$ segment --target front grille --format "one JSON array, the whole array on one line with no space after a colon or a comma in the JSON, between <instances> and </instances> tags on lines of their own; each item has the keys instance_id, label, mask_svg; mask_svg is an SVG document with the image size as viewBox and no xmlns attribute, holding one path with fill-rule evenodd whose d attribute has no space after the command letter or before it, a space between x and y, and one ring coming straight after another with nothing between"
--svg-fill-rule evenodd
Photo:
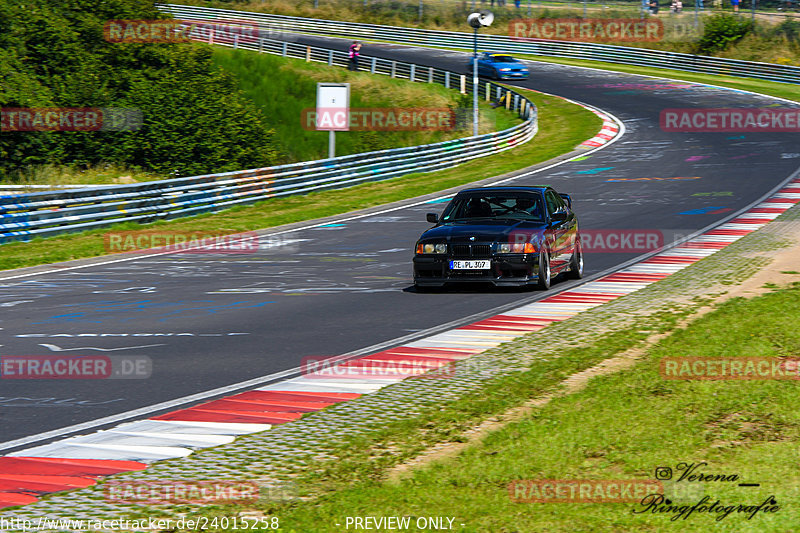
<instances>
[{"instance_id":1,"label":"front grille","mask_svg":"<svg viewBox=\"0 0 800 533\"><path fill-rule=\"evenodd\" d=\"M472 245L472 255L478 257L490 257L490 245Z\"/></svg>"},{"instance_id":2,"label":"front grille","mask_svg":"<svg viewBox=\"0 0 800 533\"><path fill-rule=\"evenodd\" d=\"M470 249L470 245L452 245L452 251L455 256L471 256Z\"/></svg>"},{"instance_id":3,"label":"front grille","mask_svg":"<svg viewBox=\"0 0 800 533\"><path fill-rule=\"evenodd\" d=\"M487 258L491 257L491 246L486 244L455 244L451 246L453 255L459 257L480 257Z\"/></svg>"}]
</instances>

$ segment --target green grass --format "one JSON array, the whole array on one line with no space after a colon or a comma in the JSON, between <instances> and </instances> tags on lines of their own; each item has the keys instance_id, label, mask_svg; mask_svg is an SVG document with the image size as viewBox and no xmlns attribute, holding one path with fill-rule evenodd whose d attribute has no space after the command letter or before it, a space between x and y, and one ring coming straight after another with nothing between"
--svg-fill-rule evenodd
<instances>
[{"instance_id":1,"label":"green grass","mask_svg":"<svg viewBox=\"0 0 800 533\"><path fill-rule=\"evenodd\" d=\"M215 47L213 60L217 66L233 74L245 95L254 102L274 129L282 153L287 154L286 162L321 159L328 157L328 132L303 129L301 118L304 109L313 109L316 105L316 86L317 82L350 83L351 108L425 108L446 109L471 108L471 98L437 84L416 83L365 72L351 72L341 67L333 67L323 64L266 54ZM336 133L336 154L343 155L392 148L433 143L465 136L470 132L457 131L352 131ZM504 129L519 122L508 113L494 113L485 105L481 134Z\"/></svg>"},{"instance_id":2,"label":"green grass","mask_svg":"<svg viewBox=\"0 0 800 533\"><path fill-rule=\"evenodd\" d=\"M147 225L128 223L101 230L34 240L30 242L3 244L0 259L0 269L9 269L105 255L103 235L111 231L156 228L175 231L232 233L271 227L293 222L334 215L429 193L461 185L542 162L572 150L577 144L593 136L601 128L601 122L594 114L560 99L527 91L529 98L539 107L539 132L533 140L515 149L467 163L452 169L430 173L421 173L349 188L281 199L271 199L251 206L235 208L218 213Z\"/></svg>"},{"instance_id":3,"label":"green grass","mask_svg":"<svg viewBox=\"0 0 800 533\"><path fill-rule=\"evenodd\" d=\"M593 379L583 391L557 398L520 421L505 426L457 456L414 471L411 476L394 483L382 481L378 472L359 471L357 456L335 476L319 477L328 483L322 496L315 500L274 506L266 510L278 516L285 531L341 531L346 516L452 516L459 532L499 532L742 531L767 532L796 530L797 520L795 502L800 494L800 473L797 469L797 446L800 439L800 415L796 408L796 381L675 381L662 379L658 364L663 357L700 356L761 356L769 358L800 357L800 331L794 326L800 318L800 282L790 287L751 299L734 298L653 346L633 368ZM520 479L653 480L655 468L667 466L678 472L678 463L704 462L701 472L739 476L738 482L678 482L677 505L695 504L704 494L727 505L756 505L773 495L781 510L749 519L737 512L718 522L715 515L696 513L686 519L669 520L674 514L632 513L644 507L635 503L514 503L506 492L509 482ZM557 364L563 372L577 359L606 358L643 337L631 330L618 333L618 344L603 341L587 349L565 353L559 358L541 363L550 369L535 368L517 378L519 383L528 383L531 396L540 391ZM759 487L738 487L740 483L760 483Z\"/></svg>"}]
</instances>

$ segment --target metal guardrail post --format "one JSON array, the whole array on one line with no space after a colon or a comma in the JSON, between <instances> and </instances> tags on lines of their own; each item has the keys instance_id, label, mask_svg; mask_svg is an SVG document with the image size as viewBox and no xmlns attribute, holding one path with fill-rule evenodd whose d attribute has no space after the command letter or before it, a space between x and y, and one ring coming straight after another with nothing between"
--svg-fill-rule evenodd
<instances>
[{"instance_id":1,"label":"metal guardrail post","mask_svg":"<svg viewBox=\"0 0 800 533\"><path fill-rule=\"evenodd\" d=\"M213 45L214 43L214 30L212 27L209 32L209 36L208 43L209 45Z\"/></svg>"},{"instance_id":2,"label":"metal guardrail post","mask_svg":"<svg viewBox=\"0 0 800 533\"><path fill-rule=\"evenodd\" d=\"M305 57L306 62L310 62L311 60L311 48L312 47L308 46L306 48L306 59Z\"/></svg>"},{"instance_id":3,"label":"metal guardrail post","mask_svg":"<svg viewBox=\"0 0 800 533\"><path fill-rule=\"evenodd\" d=\"M390 77L393 78L395 77L396 71L396 61L392 61L391 64L391 68Z\"/></svg>"},{"instance_id":4,"label":"metal guardrail post","mask_svg":"<svg viewBox=\"0 0 800 533\"><path fill-rule=\"evenodd\" d=\"M329 50L328 53L328 59L327 64L330 66L334 65L333 64L333 50Z\"/></svg>"},{"instance_id":5,"label":"metal guardrail post","mask_svg":"<svg viewBox=\"0 0 800 533\"><path fill-rule=\"evenodd\" d=\"M288 55L288 44L287 42L283 42L282 47L282 56L285 57Z\"/></svg>"},{"instance_id":6,"label":"metal guardrail post","mask_svg":"<svg viewBox=\"0 0 800 533\"><path fill-rule=\"evenodd\" d=\"M429 67L428 78L428 83L430 84L434 82L434 69L433 67Z\"/></svg>"},{"instance_id":7,"label":"metal guardrail post","mask_svg":"<svg viewBox=\"0 0 800 533\"><path fill-rule=\"evenodd\" d=\"M237 35L234 36L233 48L236 49L238 49L239 37L238 33Z\"/></svg>"},{"instance_id":8,"label":"metal guardrail post","mask_svg":"<svg viewBox=\"0 0 800 533\"><path fill-rule=\"evenodd\" d=\"M450 87L450 72L446 70L445 74L444 87L449 89Z\"/></svg>"},{"instance_id":9,"label":"metal guardrail post","mask_svg":"<svg viewBox=\"0 0 800 533\"><path fill-rule=\"evenodd\" d=\"M377 58L373 57L371 61L371 68L370 72L374 74L376 72L377 62Z\"/></svg>"},{"instance_id":10,"label":"metal guardrail post","mask_svg":"<svg viewBox=\"0 0 800 533\"><path fill-rule=\"evenodd\" d=\"M465 75L460 75L460 91L462 94L466 94L466 79Z\"/></svg>"},{"instance_id":11,"label":"metal guardrail post","mask_svg":"<svg viewBox=\"0 0 800 533\"><path fill-rule=\"evenodd\" d=\"M485 86L485 101L489 102L490 101L491 91L491 83L487 82Z\"/></svg>"},{"instance_id":12,"label":"metal guardrail post","mask_svg":"<svg viewBox=\"0 0 800 533\"><path fill-rule=\"evenodd\" d=\"M415 81L415 65L413 64L411 64L410 69L409 80L413 82Z\"/></svg>"}]
</instances>

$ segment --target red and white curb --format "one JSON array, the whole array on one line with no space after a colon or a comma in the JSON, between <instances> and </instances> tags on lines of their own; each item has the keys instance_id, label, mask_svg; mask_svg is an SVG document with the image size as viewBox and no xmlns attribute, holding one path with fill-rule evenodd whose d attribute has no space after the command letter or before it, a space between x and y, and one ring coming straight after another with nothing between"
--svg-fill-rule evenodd
<instances>
[{"instance_id":1,"label":"red and white curb","mask_svg":"<svg viewBox=\"0 0 800 533\"><path fill-rule=\"evenodd\" d=\"M591 111L600 118L602 119L603 125L600 131L596 136L581 143L578 147L593 148L602 146L612 140L619 134L620 130L618 123L611 117L588 106L582 106Z\"/></svg>"}]
</instances>

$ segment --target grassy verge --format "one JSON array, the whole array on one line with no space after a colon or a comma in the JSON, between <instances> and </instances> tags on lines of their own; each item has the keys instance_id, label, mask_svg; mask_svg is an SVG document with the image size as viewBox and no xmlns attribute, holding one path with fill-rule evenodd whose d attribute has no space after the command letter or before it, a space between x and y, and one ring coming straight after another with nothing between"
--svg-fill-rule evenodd
<instances>
[{"instance_id":1,"label":"grassy verge","mask_svg":"<svg viewBox=\"0 0 800 533\"><path fill-rule=\"evenodd\" d=\"M213 64L233 76L246 98L253 102L269 127L275 130L274 138L282 155L276 164L321 159L328 156L328 133L304 129L301 124L302 110L316 107L316 82L350 83L351 88L351 108L396 108L471 109L471 97L436 84L417 83L364 72L352 72L340 67L242 50L213 47ZM48 165L28 167L14 183L21 185L116 184L149 181L172 177L111 164L102 164L85 169ZM337 133L337 156L370 151L434 143L462 137L468 134L463 128L450 131L350 131ZM480 125L481 134L505 129L520 122L516 115L491 108L484 104Z\"/></svg>"},{"instance_id":2,"label":"grassy verge","mask_svg":"<svg viewBox=\"0 0 800 533\"><path fill-rule=\"evenodd\" d=\"M703 356L759 356L775 359L800 355L800 332L792 326L800 319L800 283L790 287L751 299L733 299L652 347L634 368L592 380L584 391L555 399L520 422L510 424L456 457L419 470L397 483L387 483L367 477L353 484L342 478L332 491L312 503L301 503L279 509L282 526L288 531L341 531L346 516L373 516L453 517L459 531L567 531L792 531L797 523L795 501L800 491L800 475L796 468L796 451L800 433L800 416L796 409L796 381L675 381L662 379L658 369L662 357ZM696 511L685 519L679 510L653 513L638 503L517 503L510 501L507 485L518 479L653 480L656 467L671 467L677 480L680 463L703 463L698 472L739 476L737 481L676 482L682 496L675 497L674 505L694 505L704 496L734 510L728 515ZM773 513L758 513L753 517L735 510L736 505L758 505L772 495L781 509ZM587 354L567 353L559 359L586 358ZM741 487L737 483L759 483L758 487Z\"/></svg>"},{"instance_id":3,"label":"grassy verge","mask_svg":"<svg viewBox=\"0 0 800 533\"><path fill-rule=\"evenodd\" d=\"M106 229L27 242L1 245L0 270L105 255L103 235L110 231L156 228L190 232L213 231L232 233L271 227L283 224L339 214L433 192L508 172L544 161L570 151L579 143L595 134L601 126L600 120L592 113L560 99L528 91L530 99L539 107L539 132L534 140L510 151L476 160L452 169L431 173L421 173L340 190L329 191L282 199L272 199L247 207L238 207L215 214L204 215L168 222L158 222L150 225L122 224Z\"/></svg>"},{"instance_id":4,"label":"grassy verge","mask_svg":"<svg viewBox=\"0 0 800 533\"><path fill-rule=\"evenodd\" d=\"M350 83L351 108L423 108L446 109L471 108L471 98L437 84L412 83L408 81L362 72L351 72L343 68L296 59L218 47L214 51L214 61L216 65L233 74L243 92L259 109L273 128L282 153L287 154L286 162L322 159L328 156L328 133L305 129L300 121L304 109L313 109L316 104L316 82ZM407 146L434 143L465 136L465 130L448 131L358 131L336 132L336 154L342 155ZM509 113L494 113L487 106L480 125L481 134L504 129L519 122Z\"/></svg>"}]
</instances>

